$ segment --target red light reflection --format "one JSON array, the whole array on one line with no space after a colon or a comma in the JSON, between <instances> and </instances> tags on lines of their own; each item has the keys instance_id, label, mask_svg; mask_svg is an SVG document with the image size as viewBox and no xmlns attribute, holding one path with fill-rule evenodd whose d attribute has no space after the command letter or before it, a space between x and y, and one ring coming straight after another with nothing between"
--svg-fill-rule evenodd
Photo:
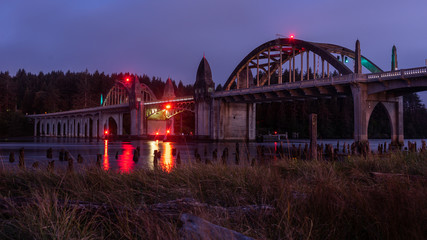
<instances>
[{"instance_id":1,"label":"red light reflection","mask_svg":"<svg viewBox=\"0 0 427 240\"><path fill-rule=\"evenodd\" d=\"M109 170L110 167L109 164L108 147L108 140L104 140L104 151L103 164L103 168L105 171Z\"/></svg>"},{"instance_id":2,"label":"red light reflection","mask_svg":"<svg viewBox=\"0 0 427 240\"><path fill-rule=\"evenodd\" d=\"M135 167L135 163L133 160L133 153L134 147L129 143L122 143L122 145L121 147L123 150L122 154L118 156L118 164L120 172L127 173L131 172L134 168Z\"/></svg>"}]
</instances>

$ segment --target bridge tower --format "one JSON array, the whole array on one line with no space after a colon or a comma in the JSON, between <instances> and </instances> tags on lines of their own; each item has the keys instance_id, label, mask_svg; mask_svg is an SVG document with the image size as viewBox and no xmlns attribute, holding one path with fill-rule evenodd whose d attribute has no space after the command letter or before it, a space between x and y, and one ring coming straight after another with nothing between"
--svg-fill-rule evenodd
<instances>
[{"instance_id":1,"label":"bridge tower","mask_svg":"<svg viewBox=\"0 0 427 240\"><path fill-rule=\"evenodd\" d=\"M368 128L370 117L377 104L382 104L386 109L391 126L391 135L392 145L401 146L404 140L403 129L403 97L398 97L391 93L385 92L375 93L373 94L369 93L368 83L359 81L360 82L354 82L351 86L351 91L353 96L354 106L354 141L363 143L368 141ZM362 73L361 66L361 62L362 60L359 40L356 41L354 79L361 78ZM392 71L397 70L397 61L396 48L393 46L392 63Z\"/></svg>"},{"instance_id":2,"label":"bridge tower","mask_svg":"<svg viewBox=\"0 0 427 240\"><path fill-rule=\"evenodd\" d=\"M129 94L129 102L131 121L131 125L130 129L131 135L135 136L139 136L144 134L145 119L144 112L145 114L144 99L142 88L141 85L137 76L135 74L134 82L133 80L132 85Z\"/></svg>"},{"instance_id":3,"label":"bridge tower","mask_svg":"<svg viewBox=\"0 0 427 240\"><path fill-rule=\"evenodd\" d=\"M195 135L202 138L211 138L212 126L212 95L214 91L215 84L212 79L212 74L210 66L204 55L203 58L199 64L196 77L196 81L194 85L195 116Z\"/></svg>"}]
</instances>

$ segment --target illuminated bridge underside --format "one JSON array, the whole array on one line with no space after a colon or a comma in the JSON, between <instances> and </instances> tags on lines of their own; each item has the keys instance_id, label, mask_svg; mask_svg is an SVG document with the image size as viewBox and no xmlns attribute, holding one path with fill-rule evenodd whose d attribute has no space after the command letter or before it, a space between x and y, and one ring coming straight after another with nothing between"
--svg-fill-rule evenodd
<instances>
[{"instance_id":1,"label":"illuminated bridge underside","mask_svg":"<svg viewBox=\"0 0 427 240\"><path fill-rule=\"evenodd\" d=\"M165 120L170 119L177 115L186 111L193 112L194 114L194 101L192 97L187 97L185 98L179 98L167 101L158 101L150 102L145 104L146 111L146 118L149 120ZM164 104L172 104L171 109L164 109Z\"/></svg>"}]
</instances>

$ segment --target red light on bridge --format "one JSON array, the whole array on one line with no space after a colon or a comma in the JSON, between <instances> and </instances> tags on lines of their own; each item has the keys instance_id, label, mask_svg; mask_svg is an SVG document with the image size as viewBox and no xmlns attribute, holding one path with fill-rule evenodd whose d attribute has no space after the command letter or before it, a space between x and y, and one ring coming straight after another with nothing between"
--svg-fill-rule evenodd
<instances>
[{"instance_id":1,"label":"red light on bridge","mask_svg":"<svg viewBox=\"0 0 427 240\"><path fill-rule=\"evenodd\" d=\"M130 78L128 76L126 79L126 82L130 82Z\"/></svg>"},{"instance_id":2,"label":"red light on bridge","mask_svg":"<svg viewBox=\"0 0 427 240\"><path fill-rule=\"evenodd\" d=\"M159 135L159 132L156 132L156 135Z\"/></svg>"},{"instance_id":3,"label":"red light on bridge","mask_svg":"<svg viewBox=\"0 0 427 240\"><path fill-rule=\"evenodd\" d=\"M168 104L164 107L167 109L171 109L171 105L169 104Z\"/></svg>"},{"instance_id":4,"label":"red light on bridge","mask_svg":"<svg viewBox=\"0 0 427 240\"><path fill-rule=\"evenodd\" d=\"M168 135L170 132L169 128L166 132Z\"/></svg>"},{"instance_id":5,"label":"red light on bridge","mask_svg":"<svg viewBox=\"0 0 427 240\"><path fill-rule=\"evenodd\" d=\"M109 131L107 130L104 131L105 135L108 135Z\"/></svg>"},{"instance_id":6,"label":"red light on bridge","mask_svg":"<svg viewBox=\"0 0 427 240\"><path fill-rule=\"evenodd\" d=\"M294 35L292 33L290 36L291 39L294 39Z\"/></svg>"}]
</instances>

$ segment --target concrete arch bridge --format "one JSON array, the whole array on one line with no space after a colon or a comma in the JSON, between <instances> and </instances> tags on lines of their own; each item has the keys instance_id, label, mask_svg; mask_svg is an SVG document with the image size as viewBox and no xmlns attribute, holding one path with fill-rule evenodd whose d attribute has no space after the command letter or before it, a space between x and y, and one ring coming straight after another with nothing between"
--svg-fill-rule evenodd
<instances>
[{"instance_id":1,"label":"concrete arch bridge","mask_svg":"<svg viewBox=\"0 0 427 240\"><path fill-rule=\"evenodd\" d=\"M174 134L174 118L176 115L186 111L194 112L194 101L192 96L177 98L175 95L172 81L168 78L162 99L157 99L153 92L147 85L140 83L138 79L127 78L123 80L117 80L114 86L110 90L107 95L101 106L97 107L52 113L31 115L29 117L34 119L34 136L41 136L85 137L98 137L102 138L112 135L116 136L127 135L135 136L154 135L163 135Z\"/></svg>"},{"instance_id":2,"label":"concrete arch bridge","mask_svg":"<svg viewBox=\"0 0 427 240\"><path fill-rule=\"evenodd\" d=\"M415 92L427 90L427 70L425 66L416 68L404 69L398 69L396 47L392 51L391 71L384 71L370 60L362 55L359 41L356 42L354 51L344 47L332 44L316 43L290 38L279 38L260 45L248 54L237 66L226 81L222 91L212 92L215 86L209 65L204 57L200 63L195 84L196 122L196 135L217 140L254 140L256 136L256 107L257 103L267 102L325 98L336 96L352 96L354 104L354 139L358 142L368 141L368 126L370 117L376 105L381 104L385 107L391 126L392 143L403 144L403 110L402 95Z\"/></svg>"}]
</instances>

